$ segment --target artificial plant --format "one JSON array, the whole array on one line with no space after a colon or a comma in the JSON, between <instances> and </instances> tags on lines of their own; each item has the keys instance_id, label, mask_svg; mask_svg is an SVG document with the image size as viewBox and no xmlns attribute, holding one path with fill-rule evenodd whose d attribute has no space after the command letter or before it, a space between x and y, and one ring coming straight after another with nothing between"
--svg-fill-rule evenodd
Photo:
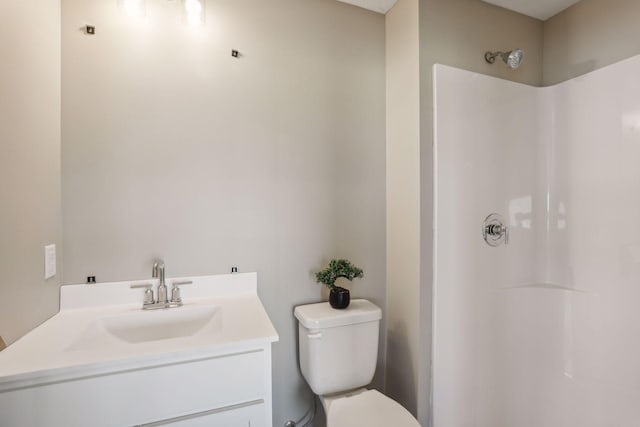
<instances>
[{"instance_id":1,"label":"artificial plant","mask_svg":"<svg viewBox=\"0 0 640 427\"><path fill-rule=\"evenodd\" d=\"M338 278L344 278L351 281L355 278L363 278L363 270L353 265L350 261L343 259L332 259L330 262L328 267L316 273L316 281L325 285L332 291L336 287L335 283Z\"/></svg>"}]
</instances>

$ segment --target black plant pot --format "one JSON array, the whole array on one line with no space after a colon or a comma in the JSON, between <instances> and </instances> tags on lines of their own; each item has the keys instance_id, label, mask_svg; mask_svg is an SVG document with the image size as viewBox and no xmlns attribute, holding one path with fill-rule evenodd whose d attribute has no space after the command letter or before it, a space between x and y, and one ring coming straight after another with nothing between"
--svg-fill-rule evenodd
<instances>
[{"instance_id":1,"label":"black plant pot","mask_svg":"<svg viewBox=\"0 0 640 427\"><path fill-rule=\"evenodd\" d=\"M348 307L350 303L350 295L349 290L341 287L333 287L330 292L329 297L329 301L331 306L335 309L344 309Z\"/></svg>"}]
</instances>

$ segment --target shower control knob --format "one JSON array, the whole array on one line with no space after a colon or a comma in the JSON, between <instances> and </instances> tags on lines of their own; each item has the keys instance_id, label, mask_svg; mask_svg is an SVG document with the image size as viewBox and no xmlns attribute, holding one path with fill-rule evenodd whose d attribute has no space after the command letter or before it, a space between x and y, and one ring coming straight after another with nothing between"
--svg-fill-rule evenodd
<instances>
[{"instance_id":1,"label":"shower control knob","mask_svg":"<svg viewBox=\"0 0 640 427\"><path fill-rule=\"evenodd\" d=\"M509 244L509 231L502 216L496 213L493 213L484 220L482 227L483 238L488 245L492 247L496 247L502 244Z\"/></svg>"},{"instance_id":2,"label":"shower control knob","mask_svg":"<svg viewBox=\"0 0 640 427\"><path fill-rule=\"evenodd\" d=\"M507 231L506 230L502 225L498 224L492 224L487 226L487 233L492 236L501 236L503 232Z\"/></svg>"}]
</instances>

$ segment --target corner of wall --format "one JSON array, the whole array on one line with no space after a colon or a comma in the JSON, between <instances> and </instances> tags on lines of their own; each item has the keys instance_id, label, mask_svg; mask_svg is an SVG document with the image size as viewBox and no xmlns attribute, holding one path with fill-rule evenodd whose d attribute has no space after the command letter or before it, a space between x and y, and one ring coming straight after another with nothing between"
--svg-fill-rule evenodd
<instances>
[{"instance_id":1,"label":"corner of wall","mask_svg":"<svg viewBox=\"0 0 640 427\"><path fill-rule=\"evenodd\" d=\"M387 357L386 392L414 414L418 412L417 395L420 360L419 347L420 240L420 93L418 0L399 0L385 18L386 27L387 141L387 296L386 325Z\"/></svg>"},{"instance_id":2,"label":"corner of wall","mask_svg":"<svg viewBox=\"0 0 640 427\"><path fill-rule=\"evenodd\" d=\"M61 247L60 106L61 102L60 71L60 28L60 1L29 0L8 3L0 17L0 37L7 42L3 51L4 74L0 86L4 98L0 102L0 112L7 125L0 128L0 139L10 155L0 157L0 192L4 208L0 214L0 224L6 244L0 248L0 270L3 274L1 289L3 297L0 301L0 331L8 345L56 313L59 307L60 268L54 278L47 280L43 279L44 245L56 243L59 267Z\"/></svg>"}]
</instances>

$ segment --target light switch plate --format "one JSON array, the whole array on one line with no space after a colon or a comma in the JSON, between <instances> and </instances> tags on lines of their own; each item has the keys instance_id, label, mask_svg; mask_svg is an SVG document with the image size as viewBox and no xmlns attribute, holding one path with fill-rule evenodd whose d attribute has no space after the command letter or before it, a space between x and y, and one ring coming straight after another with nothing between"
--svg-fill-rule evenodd
<instances>
[{"instance_id":1,"label":"light switch plate","mask_svg":"<svg viewBox=\"0 0 640 427\"><path fill-rule=\"evenodd\" d=\"M53 277L56 275L56 248L55 244L45 246L44 256L45 258L45 272L44 276L46 280Z\"/></svg>"}]
</instances>

